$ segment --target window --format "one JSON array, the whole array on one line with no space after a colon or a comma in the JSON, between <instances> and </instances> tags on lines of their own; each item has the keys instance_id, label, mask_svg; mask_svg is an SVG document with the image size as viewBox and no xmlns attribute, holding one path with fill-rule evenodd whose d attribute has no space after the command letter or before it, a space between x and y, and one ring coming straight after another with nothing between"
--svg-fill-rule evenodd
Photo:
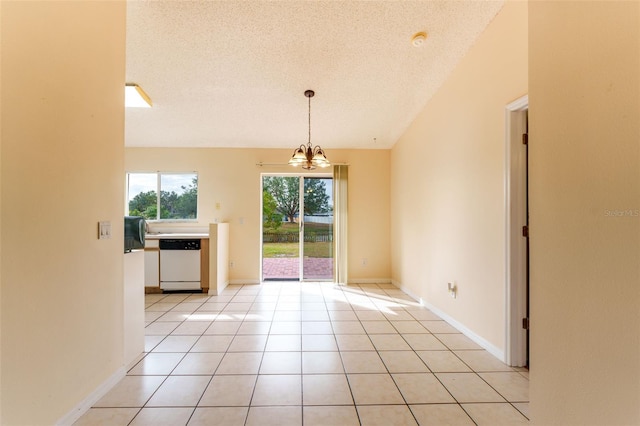
<instances>
[{"instance_id":1,"label":"window","mask_svg":"<svg viewBox=\"0 0 640 426\"><path fill-rule=\"evenodd\" d=\"M197 220L198 176L196 172L184 173L162 173L127 173L127 196L128 204L127 209L128 215L141 216L148 220Z\"/></svg>"}]
</instances>

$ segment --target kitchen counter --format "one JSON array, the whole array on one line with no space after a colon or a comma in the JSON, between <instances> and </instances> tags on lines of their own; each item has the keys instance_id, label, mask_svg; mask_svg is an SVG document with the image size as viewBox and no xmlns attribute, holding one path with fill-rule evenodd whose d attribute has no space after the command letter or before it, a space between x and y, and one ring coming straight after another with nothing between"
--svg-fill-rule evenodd
<instances>
[{"instance_id":1,"label":"kitchen counter","mask_svg":"<svg viewBox=\"0 0 640 426\"><path fill-rule=\"evenodd\" d=\"M209 233L147 233L144 238L148 240L173 239L209 239Z\"/></svg>"}]
</instances>

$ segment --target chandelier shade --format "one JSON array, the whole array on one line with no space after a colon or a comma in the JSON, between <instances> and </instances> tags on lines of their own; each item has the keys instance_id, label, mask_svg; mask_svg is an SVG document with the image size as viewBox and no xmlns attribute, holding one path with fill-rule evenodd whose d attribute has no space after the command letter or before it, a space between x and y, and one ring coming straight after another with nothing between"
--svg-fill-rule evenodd
<instances>
[{"instance_id":1,"label":"chandelier shade","mask_svg":"<svg viewBox=\"0 0 640 426\"><path fill-rule=\"evenodd\" d=\"M294 150L294 152L288 164L294 166L300 166L306 170L313 170L318 167L325 168L330 166L323 149L319 146L313 147L311 143L311 114L310 110L311 98L315 94L313 90L308 90L303 93L309 99L308 106L308 118L309 128L307 145L302 144Z\"/></svg>"}]
</instances>

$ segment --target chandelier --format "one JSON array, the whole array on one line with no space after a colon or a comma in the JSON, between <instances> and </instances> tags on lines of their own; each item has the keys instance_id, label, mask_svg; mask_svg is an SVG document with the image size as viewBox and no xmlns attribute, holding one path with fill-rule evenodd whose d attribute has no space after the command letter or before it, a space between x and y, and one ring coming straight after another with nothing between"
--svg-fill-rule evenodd
<instances>
[{"instance_id":1,"label":"chandelier","mask_svg":"<svg viewBox=\"0 0 640 426\"><path fill-rule=\"evenodd\" d=\"M323 149L319 146L312 147L311 140L311 114L310 110L311 98L315 94L313 90L307 90L303 93L309 100L308 114L309 128L307 145L302 144L294 150L294 153L288 163L293 166L297 166L301 165L302 168L308 170L312 170L318 167L324 168L331 166L325 155Z\"/></svg>"}]
</instances>

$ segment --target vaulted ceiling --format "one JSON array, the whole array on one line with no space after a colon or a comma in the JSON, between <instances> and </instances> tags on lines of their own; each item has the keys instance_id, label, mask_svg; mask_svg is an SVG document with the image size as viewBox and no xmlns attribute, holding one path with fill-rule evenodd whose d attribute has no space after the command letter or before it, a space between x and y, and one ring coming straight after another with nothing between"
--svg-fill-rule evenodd
<instances>
[{"instance_id":1,"label":"vaulted ceiling","mask_svg":"<svg viewBox=\"0 0 640 426\"><path fill-rule=\"evenodd\" d=\"M290 148L308 141L308 100L304 95L304 90L313 89L316 95L311 99L311 140L325 148L390 148L399 138L503 5L502 1L147 1L129 0L127 8L127 83L138 83L152 98L153 109L127 108L125 145L133 147L231 147ZM429 36L420 48L411 43L413 34L425 31Z\"/></svg>"}]
</instances>

